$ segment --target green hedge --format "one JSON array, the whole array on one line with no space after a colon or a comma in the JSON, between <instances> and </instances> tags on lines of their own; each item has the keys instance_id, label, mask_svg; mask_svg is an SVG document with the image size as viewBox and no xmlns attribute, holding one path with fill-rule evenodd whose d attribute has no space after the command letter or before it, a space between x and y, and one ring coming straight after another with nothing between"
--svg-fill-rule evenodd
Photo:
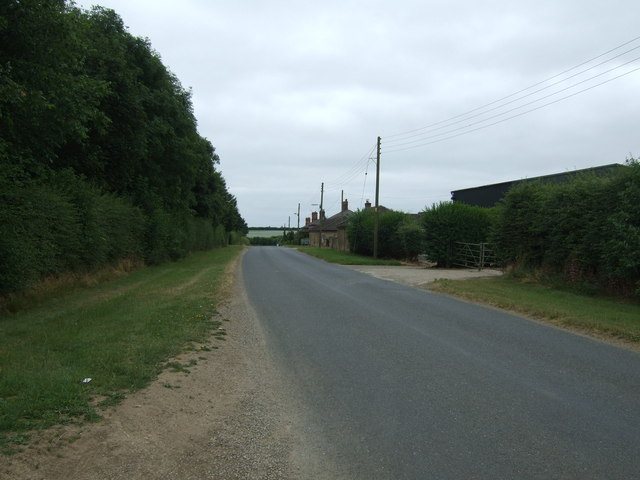
<instances>
[{"instance_id":1,"label":"green hedge","mask_svg":"<svg viewBox=\"0 0 640 480\"><path fill-rule=\"evenodd\" d=\"M492 213L490 209L453 202L441 202L426 210L422 215L422 225L424 229L424 252L429 260L436 262L438 267L450 267L454 264L456 253L456 242L464 242L475 243L486 242L490 231Z\"/></svg>"},{"instance_id":2,"label":"green hedge","mask_svg":"<svg viewBox=\"0 0 640 480\"><path fill-rule=\"evenodd\" d=\"M195 217L190 210L169 212L159 207L146 212L125 198L103 192L68 170L48 174L42 181L17 180L9 175L0 175L0 294L14 293L28 288L42 278L67 272L90 271L127 258L136 258L152 265L184 257L188 252L228 245L229 235L221 225L214 227L210 219Z\"/></svg>"},{"instance_id":3,"label":"green hedge","mask_svg":"<svg viewBox=\"0 0 640 480\"><path fill-rule=\"evenodd\" d=\"M583 284L590 284L597 288L625 294L640 293L640 189L640 165L635 161L629 161L627 166L618 172L608 176L583 175L563 184L549 184L529 182L514 187L505 197L500 207L493 238L499 253L504 261L518 267L562 275L568 281Z\"/></svg>"},{"instance_id":4,"label":"green hedge","mask_svg":"<svg viewBox=\"0 0 640 480\"><path fill-rule=\"evenodd\" d=\"M421 230L414 216L401 212L387 211L379 214L378 247L378 256L382 258L413 259L422 251L422 237ZM365 209L356 211L350 218L347 227L347 234L351 252L359 255L372 256L375 219L375 209Z\"/></svg>"},{"instance_id":5,"label":"green hedge","mask_svg":"<svg viewBox=\"0 0 640 480\"><path fill-rule=\"evenodd\" d=\"M63 272L93 269L122 258L142 256L141 242L144 225L144 218L141 211L124 200L113 195L104 194L68 172L59 172L49 178L47 183L27 182L16 182L6 177L0 180L0 293L8 293L23 290L44 276L59 274Z\"/></svg>"}]
</instances>

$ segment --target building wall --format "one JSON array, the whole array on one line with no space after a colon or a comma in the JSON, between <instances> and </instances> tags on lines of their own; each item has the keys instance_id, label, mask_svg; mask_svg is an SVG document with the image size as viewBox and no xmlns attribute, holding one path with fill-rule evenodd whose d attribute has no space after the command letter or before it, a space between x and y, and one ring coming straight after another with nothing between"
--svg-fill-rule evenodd
<instances>
[{"instance_id":1,"label":"building wall","mask_svg":"<svg viewBox=\"0 0 640 480\"><path fill-rule=\"evenodd\" d=\"M348 239L346 233L346 229L342 228L337 231L322 231L322 248L330 248L345 252L349 251ZM311 231L309 234L309 245L315 247L319 247L320 231Z\"/></svg>"},{"instance_id":2,"label":"building wall","mask_svg":"<svg viewBox=\"0 0 640 480\"><path fill-rule=\"evenodd\" d=\"M318 231L310 231L309 234L309 245L313 247L318 247L319 245L320 232Z\"/></svg>"},{"instance_id":3,"label":"building wall","mask_svg":"<svg viewBox=\"0 0 640 480\"><path fill-rule=\"evenodd\" d=\"M346 228L339 228L335 235L334 240L332 247L337 250L343 252L349 252L349 244L346 231Z\"/></svg>"}]
</instances>

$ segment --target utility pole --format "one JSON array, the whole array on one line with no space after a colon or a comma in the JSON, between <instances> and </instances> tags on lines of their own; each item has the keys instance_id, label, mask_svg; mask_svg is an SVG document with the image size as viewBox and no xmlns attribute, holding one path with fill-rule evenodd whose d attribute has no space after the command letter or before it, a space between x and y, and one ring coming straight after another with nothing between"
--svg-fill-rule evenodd
<instances>
[{"instance_id":1,"label":"utility pole","mask_svg":"<svg viewBox=\"0 0 640 480\"><path fill-rule=\"evenodd\" d=\"M298 203L297 216L297 229L299 232L300 226L300 203Z\"/></svg>"},{"instance_id":2,"label":"utility pole","mask_svg":"<svg viewBox=\"0 0 640 480\"><path fill-rule=\"evenodd\" d=\"M320 230L319 233L319 248L322 248L322 234L323 214L323 199L324 183L321 183L321 194L320 211L319 216L320 214L319 223Z\"/></svg>"},{"instance_id":3,"label":"utility pole","mask_svg":"<svg viewBox=\"0 0 640 480\"><path fill-rule=\"evenodd\" d=\"M381 150L381 138L379 135L377 139L376 172L376 179L375 198L374 235L374 239L373 254L374 258L378 258L378 244L379 222L379 188L380 172Z\"/></svg>"}]
</instances>

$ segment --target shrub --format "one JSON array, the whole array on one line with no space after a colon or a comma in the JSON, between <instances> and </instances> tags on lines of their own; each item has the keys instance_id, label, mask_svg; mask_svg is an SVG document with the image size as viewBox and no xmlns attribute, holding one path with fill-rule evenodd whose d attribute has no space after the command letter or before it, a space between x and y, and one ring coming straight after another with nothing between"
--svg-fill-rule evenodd
<instances>
[{"instance_id":1,"label":"shrub","mask_svg":"<svg viewBox=\"0 0 640 480\"><path fill-rule=\"evenodd\" d=\"M583 175L561 184L525 183L511 189L503 200L492 236L499 254L505 262L528 269L544 271L563 276L567 282L584 285L597 285L602 289L633 295L640 279L640 167L635 160L630 160L627 167L607 176Z\"/></svg>"},{"instance_id":2,"label":"shrub","mask_svg":"<svg viewBox=\"0 0 640 480\"><path fill-rule=\"evenodd\" d=\"M396 231L398 246L399 249L402 253L402 257L412 261L416 260L419 254L423 252L424 240L424 231L419 225L417 220L412 216L406 216L398 227Z\"/></svg>"},{"instance_id":3,"label":"shrub","mask_svg":"<svg viewBox=\"0 0 640 480\"><path fill-rule=\"evenodd\" d=\"M0 294L16 292L27 288L42 277L60 274L64 272L90 270L126 258L139 258L142 253L141 240L143 236L144 218L141 211L125 200L116 196L104 194L70 172L64 171L51 175L45 183L33 181L25 184L11 184L6 181L0 188Z\"/></svg>"},{"instance_id":4,"label":"shrub","mask_svg":"<svg viewBox=\"0 0 640 480\"><path fill-rule=\"evenodd\" d=\"M378 255L383 258L414 259L421 251L422 244L420 227L413 216L402 212L386 211L379 214L378 249ZM375 210L371 209L359 210L350 216L347 228L347 234L351 252L361 255L373 256L373 243L375 223Z\"/></svg>"},{"instance_id":5,"label":"shrub","mask_svg":"<svg viewBox=\"0 0 640 480\"><path fill-rule=\"evenodd\" d=\"M373 256L374 218L374 209L365 209L354 212L349 218L347 226L347 233L350 249L352 253L368 256Z\"/></svg>"},{"instance_id":6,"label":"shrub","mask_svg":"<svg viewBox=\"0 0 640 480\"><path fill-rule=\"evenodd\" d=\"M426 210L422 215L422 225L424 229L424 252L430 260L436 262L439 267L450 267L454 264L456 253L456 242L467 242L478 243L487 241L491 223L491 215L489 209L452 202L441 202Z\"/></svg>"}]
</instances>

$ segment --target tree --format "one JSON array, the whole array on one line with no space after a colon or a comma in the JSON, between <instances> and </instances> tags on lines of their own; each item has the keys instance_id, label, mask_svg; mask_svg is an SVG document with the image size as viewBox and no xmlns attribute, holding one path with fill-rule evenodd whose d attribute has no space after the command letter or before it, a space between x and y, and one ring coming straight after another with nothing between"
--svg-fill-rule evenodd
<instances>
[{"instance_id":1,"label":"tree","mask_svg":"<svg viewBox=\"0 0 640 480\"><path fill-rule=\"evenodd\" d=\"M131 36L115 11L98 7L86 12L63 0L7 0L0 3L0 199L0 238L0 289L22 288L43 275L93 268L130 256L137 256L152 264L180 257L193 250L228 244L230 231L246 232L247 227L239 212L236 198L229 193L223 177L215 168L219 159L212 144L198 133L190 94L164 65L147 40Z\"/></svg>"}]
</instances>

